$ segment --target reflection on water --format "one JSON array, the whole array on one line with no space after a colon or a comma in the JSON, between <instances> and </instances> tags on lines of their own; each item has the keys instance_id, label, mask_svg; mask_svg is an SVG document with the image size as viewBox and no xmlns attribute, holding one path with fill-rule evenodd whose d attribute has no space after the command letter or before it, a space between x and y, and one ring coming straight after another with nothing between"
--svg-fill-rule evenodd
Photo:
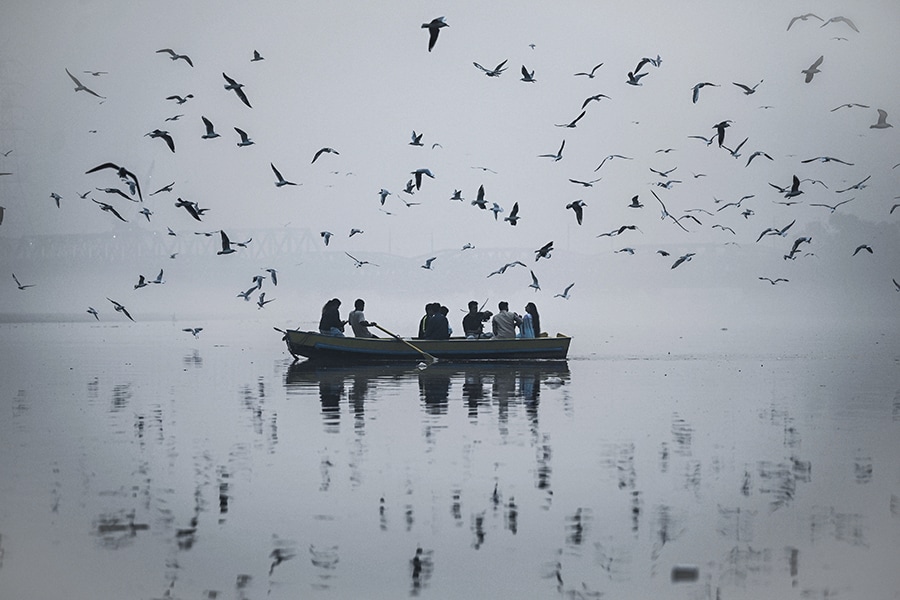
<instances>
[{"instance_id":1,"label":"reflection on water","mask_svg":"<svg viewBox=\"0 0 900 600\"><path fill-rule=\"evenodd\" d=\"M606 360L529 364L435 364L426 368L382 366L338 368L291 362L268 347L255 351L176 338L183 345L137 343L98 328L89 361L64 360L64 348L0 365L5 418L0 426L0 598L70 597L199 598L296 598L312 594L331 598L478 597L854 598L900 588L900 577L890 563L900 539L900 480L894 464L900 451L900 380L894 363L874 355L844 362L741 360ZM33 564L46 565L37 578Z\"/></svg>"}]
</instances>

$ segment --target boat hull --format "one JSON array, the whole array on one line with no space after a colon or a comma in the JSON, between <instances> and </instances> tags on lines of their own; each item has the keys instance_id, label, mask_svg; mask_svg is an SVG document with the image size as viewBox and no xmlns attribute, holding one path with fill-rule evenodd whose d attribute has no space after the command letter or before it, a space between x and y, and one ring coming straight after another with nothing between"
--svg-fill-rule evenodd
<instances>
[{"instance_id":1,"label":"boat hull","mask_svg":"<svg viewBox=\"0 0 900 600\"><path fill-rule=\"evenodd\" d=\"M567 336L545 337L526 339L479 339L453 338L445 340L400 340L392 337L374 338L339 337L323 335L316 332L293 330L286 330L285 339L289 351L295 358L304 357L314 360L341 363L383 363L416 362L423 360L426 353L440 360L456 362L481 361L517 361L566 360L571 338Z\"/></svg>"}]
</instances>

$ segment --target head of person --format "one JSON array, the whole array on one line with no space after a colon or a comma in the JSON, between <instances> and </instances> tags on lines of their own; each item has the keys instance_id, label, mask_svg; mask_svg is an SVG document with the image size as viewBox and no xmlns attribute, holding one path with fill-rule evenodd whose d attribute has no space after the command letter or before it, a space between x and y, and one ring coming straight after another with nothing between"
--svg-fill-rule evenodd
<instances>
[{"instance_id":1,"label":"head of person","mask_svg":"<svg viewBox=\"0 0 900 600\"><path fill-rule=\"evenodd\" d=\"M468 307L470 312L476 312L478 309L478 305L477 301L473 300L468 302Z\"/></svg>"},{"instance_id":2,"label":"head of person","mask_svg":"<svg viewBox=\"0 0 900 600\"><path fill-rule=\"evenodd\" d=\"M525 309L526 312L534 316L534 315L538 314L538 312L536 306L533 302L530 302L526 304Z\"/></svg>"},{"instance_id":3,"label":"head of person","mask_svg":"<svg viewBox=\"0 0 900 600\"><path fill-rule=\"evenodd\" d=\"M498 309L501 311L508 311L509 307L507 301L500 301L498 304Z\"/></svg>"},{"instance_id":4,"label":"head of person","mask_svg":"<svg viewBox=\"0 0 900 600\"><path fill-rule=\"evenodd\" d=\"M356 299L355 302L355 309L358 310L364 310L365 303L363 299Z\"/></svg>"},{"instance_id":5,"label":"head of person","mask_svg":"<svg viewBox=\"0 0 900 600\"><path fill-rule=\"evenodd\" d=\"M442 315L447 316L449 312L449 308L443 305L438 306L438 310Z\"/></svg>"}]
</instances>

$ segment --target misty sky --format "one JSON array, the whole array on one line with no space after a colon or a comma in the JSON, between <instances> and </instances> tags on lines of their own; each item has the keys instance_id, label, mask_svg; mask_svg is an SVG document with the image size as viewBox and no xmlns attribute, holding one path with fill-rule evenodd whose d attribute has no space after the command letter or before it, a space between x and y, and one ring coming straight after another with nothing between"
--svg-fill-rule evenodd
<instances>
[{"instance_id":1,"label":"misty sky","mask_svg":"<svg viewBox=\"0 0 900 600\"><path fill-rule=\"evenodd\" d=\"M653 268L667 271L676 257L703 242L755 249L760 231L797 221L788 236L764 239L777 264L798 236L841 230L835 219L850 217L854 237L838 248L810 247L820 256L837 255L848 270L856 267L847 257L859 243L886 243L862 259L888 295L892 277L900 279L896 241L900 210L889 212L900 196L900 82L890 61L899 54L897 2L665 2L457 3L119 2L86 1L59 3L12 2L0 9L0 153L0 206L6 207L0 237L89 232L175 231L180 235L223 229L235 240L252 230L285 227L334 232L329 250L364 257L371 252L420 257L463 248L537 248L554 239L556 248L618 262L623 273L633 265L615 251L630 246L649 256L657 245L672 254ZM137 173L152 219L137 214L141 206L95 189L124 186L111 170L85 176L85 170L110 160ZM731 120L723 145L733 149L747 138L736 159L725 149L688 136L714 136L714 123ZM788 206L770 183L788 187L794 174L803 179L799 204ZM431 53L423 24L440 15L448 22ZM414 195L402 192L412 172L423 167L434 173ZM211 209L199 224L173 202L180 197ZM482 184L487 202L504 208L499 218L470 204ZM676 218L691 209L700 222L663 220L653 190ZM224 87L223 72L242 83L252 109ZM660 65L643 65L640 87L625 83L641 59L660 56ZM171 132L177 151L145 135L156 128ZM65 69L106 99L75 91ZM579 198L586 203L583 226L565 205ZM112 203L130 223L124 224L89 200ZM298 186L276 187L270 162ZM194 67L155 51L165 47L190 56ZM499 77L487 77L473 62L491 68L504 61L507 68ZM205 140L201 115L211 120L221 137ZM574 128L558 127L580 116L585 99L598 93L609 97L588 103ZM803 73L820 56L825 57L811 82L805 83ZM240 148L234 126L245 130L256 144ZM626 224L640 227L617 236L596 237ZM883 109L894 128L872 129ZM822 156L834 157L853 165L801 161ZM502 221L519 202L518 226ZM812 12L823 19L798 20L787 30L792 17ZM843 22L822 23L835 16L851 18L859 33ZM534 71L535 83L522 82L521 66ZM880 228L880 238L862 239L869 225ZM715 83L700 90L697 103L691 102L694 84ZM313 155L322 147L337 149L312 163ZM566 140L561 161L537 155L555 153ZM732 83L759 85L751 96ZM165 97L193 94L183 106ZM412 131L422 134L422 146L409 145ZM810 204L833 204L852 198L834 211ZM174 181L172 193L148 194ZM573 75L600 65L593 78ZM739 207L719 208L751 194ZM862 188L837 193L869 177ZM598 180L590 188L569 182ZM381 206L379 189L392 192ZM628 207L635 194L644 208ZM488 264L478 278L501 265ZM656 184L677 179L668 190ZM251 63L254 49L265 59ZM575 278L580 265L566 265ZM449 200L460 189L463 202ZM351 227L365 231L349 239ZM62 196L59 209L49 194Z\"/></svg>"}]
</instances>

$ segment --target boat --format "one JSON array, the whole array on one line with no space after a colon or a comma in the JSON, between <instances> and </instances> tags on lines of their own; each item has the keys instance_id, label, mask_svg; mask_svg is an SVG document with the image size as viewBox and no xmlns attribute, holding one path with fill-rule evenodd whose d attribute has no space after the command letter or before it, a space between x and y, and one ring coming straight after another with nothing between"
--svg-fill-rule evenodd
<instances>
[{"instance_id":1,"label":"boat","mask_svg":"<svg viewBox=\"0 0 900 600\"><path fill-rule=\"evenodd\" d=\"M442 340L408 339L397 336L369 338L329 336L314 331L284 330L284 338L289 352L297 361L302 357L316 361L343 364L388 363L449 361L454 362L485 361L530 361L563 360L567 358L571 337L559 334L554 337L520 338L498 339L494 338L472 339L457 337Z\"/></svg>"}]
</instances>

